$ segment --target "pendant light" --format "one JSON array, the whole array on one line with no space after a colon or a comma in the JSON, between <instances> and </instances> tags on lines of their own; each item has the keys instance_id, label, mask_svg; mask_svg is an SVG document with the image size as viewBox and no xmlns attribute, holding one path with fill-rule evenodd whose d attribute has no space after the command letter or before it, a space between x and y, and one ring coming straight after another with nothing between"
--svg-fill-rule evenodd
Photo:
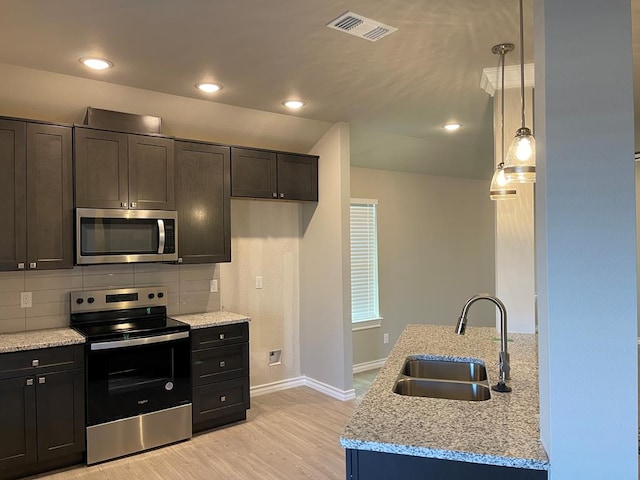
<instances>
[{"instance_id":1,"label":"pendant light","mask_svg":"<svg viewBox=\"0 0 640 480\"><path fill-rule=\"evenodd\" d=\"M530 129L525 124L525 104L524 73L524 39L523 0L519 0L520 28L520 63L521 97L521 126L517 131L515 137L510 146L507 155L504 171L507 178L510 182L519 183L534 183L536 178L535 153L535 139Z\"/></svg>"},{"instance_id":2,"label":"pendant light","mask_svg":"<svg viewBox=\"0 0 640 480\"><path fill-rule=\"evenodd\" d=\"M513 185L509 183L504 170L504 69L505 71L504 62L506 53L513 51L515 45L511 44L500 44L492 47L492 53L500 55L499 64L499 68L501 72L501 161L497 167L492 178L490 189L490 198L493 200L503 200L515 198L517 192Z\"/></svg>"}]
</instances>

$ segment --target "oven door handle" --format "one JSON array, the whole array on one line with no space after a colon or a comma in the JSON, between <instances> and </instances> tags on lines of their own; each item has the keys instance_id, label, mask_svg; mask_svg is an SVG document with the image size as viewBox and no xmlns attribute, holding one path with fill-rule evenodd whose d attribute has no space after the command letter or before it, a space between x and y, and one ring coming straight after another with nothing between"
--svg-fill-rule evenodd
<instances>
[{"instance_id":1,"label":"oven door handle","mask_svg":"<svg viewBox=\"0 0 640 480\"><path fill-rule=\"evenodd\" d=\"M121 348L167 342L187 338L189 337L189 332L179 332L168 334L148 337L102 342L93 343L89 346L91 351L116 349Z\"/></svg>"}]
</instances>

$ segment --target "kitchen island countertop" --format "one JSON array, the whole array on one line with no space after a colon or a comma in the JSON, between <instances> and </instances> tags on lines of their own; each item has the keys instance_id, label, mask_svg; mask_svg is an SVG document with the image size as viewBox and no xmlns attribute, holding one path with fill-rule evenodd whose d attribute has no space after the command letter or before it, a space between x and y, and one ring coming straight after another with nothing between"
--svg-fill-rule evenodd
<instances>
[{"instance_id":1,"label":"kitchen island countertop","mask_svg":"<svg viewBox=\"0 0 640 480\"><path fill-rule=\"evenodd\" d=\"M491 392L491 399L478 402L405 396L393 393L394 384L408 355L420 355L430 357L476 359L485 362L490 385L494 385L499 377L497 363L500 343L494 327L468 327L465 336L455 335L454 326L408 325L392 350L367 394L363 398L341 436L340 443L344 448L538 470L549 470L549 460L540 441L539 424L537 338L535 334L509 334L508 348L511 362L511 379L506 383L514 389L511 393Z\"/></svg>"},{"instance_id":2,"label":"kitchen island countertop","mask_svg":"<svg viewBox=\"0 0 640 480\"><path fill-rule=\"evenodd\" d=\"M227 311L216 311L214 312L210 312L191 314L172 316L172 318L190 325L191 329L206 328L216 326L248 322L251 320L249 317Z\"/></svg>"}]
</instances>

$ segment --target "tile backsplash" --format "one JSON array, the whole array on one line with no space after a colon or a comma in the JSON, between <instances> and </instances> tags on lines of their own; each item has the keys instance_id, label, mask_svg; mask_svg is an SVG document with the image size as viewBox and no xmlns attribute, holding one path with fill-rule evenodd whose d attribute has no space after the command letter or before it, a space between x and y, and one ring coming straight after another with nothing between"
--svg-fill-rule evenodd
<instances>
[{"instance_id":1,"label":"tile backsplash","mask_svg":"<svg viewBox=\"0 0 640 480\"><path fill-rule=\"evenodd\" d=\"M178 265L156 264L128 264L122 265L78 266L69 270L58 270L11 272L0 272L0 333L69 326L69 292L73 291L158 285L166 287L168 292L168 314L173 315L220 310L220 293L210 293L210 280L216 279L220 287L218 264ZM32 308L20 308L20 292L32 292Z\"/></svg>"}]
</instances>

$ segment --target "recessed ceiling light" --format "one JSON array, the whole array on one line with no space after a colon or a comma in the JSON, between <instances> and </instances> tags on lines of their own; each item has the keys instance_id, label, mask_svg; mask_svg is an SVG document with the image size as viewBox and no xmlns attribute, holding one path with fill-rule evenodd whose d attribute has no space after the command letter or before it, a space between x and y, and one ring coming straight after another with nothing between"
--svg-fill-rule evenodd
<instances>
[{"instance_id":1,"label":"recessed ceiling light","mask_svg":"<svg viewBox=\"0 0 640 480\"><path fill-rule=\"evenodd\" d=\"M306 105L306 102L298 100L291 100L283 102L283 105L291 109L298 109Z\"/></svg>"},{"instance_id":2,"label":"recessed ceiling light","mask_svg":"<svg viewBox=\"0 0 640 480\"><path fill-rule=\"evenodd\" d=\"M196 84L196 87L200 90L206 93L211 93L216 92L222 89L222 85L210 82L200 82Z\"/></svg>"},{"instance_id":3,"label":"recessed ceiling light","mask_svg":"<svg viewBox=\"0 0 640 480\"><path fill-rule=\"evenodd\" d=\"M458 130L461 126L461 124L455 123L450 123L443 126L446 130L450 131L454 131Z\"/></svg>"},{"instance_id":4,"label":"recessed ceiling light","mask_svg":"<svg viewBox=\"0 0 640 480\"><path fill-rule=\"evenodd\" d=\"M113 63L110 61L102 58L92 57L84 57L80 58L80 62L89 68L96 70L102 70L107 69L113 67Z\"/></svg>"}]
</instances>

